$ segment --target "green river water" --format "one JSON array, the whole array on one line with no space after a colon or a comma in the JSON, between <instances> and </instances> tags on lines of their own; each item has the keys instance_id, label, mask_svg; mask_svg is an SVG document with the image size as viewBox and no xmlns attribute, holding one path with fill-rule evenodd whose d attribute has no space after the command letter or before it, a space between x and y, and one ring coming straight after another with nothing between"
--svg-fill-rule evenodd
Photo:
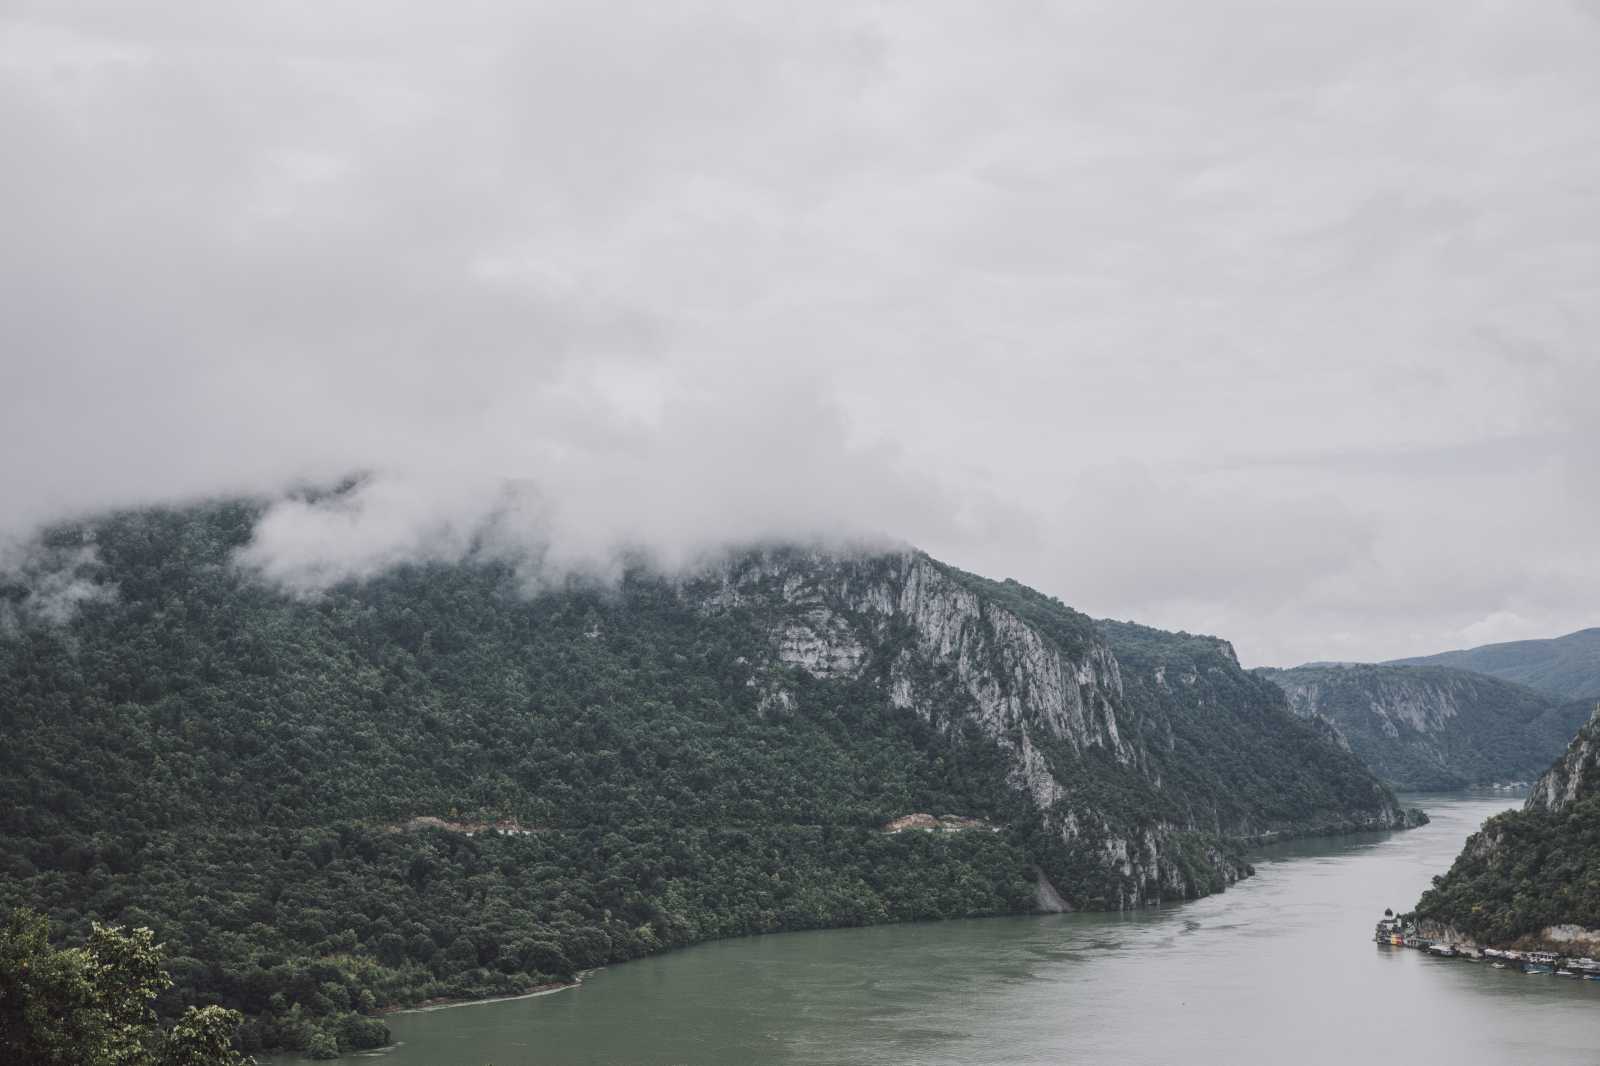
<instances>
[{"instance_id":1,"label":"green river water","mask_svg":"<svg viewBox=\"0 0 1600 1066\"><path fill-rule=\"evenodd\" d=\"M1417 1064L1600 1063L1600 983L1517 973L1373 944L1370 932L1386 905L1407 910L1483 819L1515 802L1502 796L1409 796L1434 819L1422 830L1296 842L1256 853L1257 875L1216 897L1127 915L1085 914L990 919L774 935L713 943L609 968L590 976L581 987L536 998L390 1015L396 1047L375 1054L382 1066L633 1066L746 1066L750 1064L1082 1064L1397 1063Z\"/></svg>"}]
</instances>

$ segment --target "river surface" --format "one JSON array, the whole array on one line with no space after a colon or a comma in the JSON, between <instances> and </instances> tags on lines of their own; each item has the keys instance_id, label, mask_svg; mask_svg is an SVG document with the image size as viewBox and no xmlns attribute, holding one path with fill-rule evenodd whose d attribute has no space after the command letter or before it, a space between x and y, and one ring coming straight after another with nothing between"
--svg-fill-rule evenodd
<instances>
[{"instance_id":1,"label":"river surface","mask_svg":"<svg viewBox=\"0 0 1600 1066\"><path fill-rule=\"evenodd\" d=\"M1375 945L1370 935L1385 906L1407 910L1485 818L1513 804L1511 798L1464 794L1406 797L1434 819L1421 830L1303 841L1256 852L1256 875L1217 897L1126 915L1087 914L1002 918L773 935L712 943L607 968L574 989L537 998L398 1014L387 1018L399 1046L381 1053L381 1066L650 1066L1072 1064L1413 1064L1600 1063L1600 983L1520 973Z\"/></svg>"}]
</instances>

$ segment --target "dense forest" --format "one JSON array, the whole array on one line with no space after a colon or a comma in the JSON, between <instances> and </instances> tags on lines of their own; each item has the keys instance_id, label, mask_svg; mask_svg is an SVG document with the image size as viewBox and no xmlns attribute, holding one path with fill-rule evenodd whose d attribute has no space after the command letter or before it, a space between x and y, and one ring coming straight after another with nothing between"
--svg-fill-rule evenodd
<instances>
[{"instance_id":1,"label":"dense forest","mask_svg":"<svg viewBox=\"0 0 1600 1066\"><path fill-rule=\"evenodd\" d=\"M632 570L616 585L566 581L532 596L505 562L407 565L309 597L288 596L236 565L263 505L233 500L173 510L145 510L54 528L0 592L0 909L38 907L69 942L87 942L94 920L151 928L170 952L162 1015L214 1004L244 1011L243 1048L284 1047L324 1056L386 1042L380 1008L436 998L523 992L610 962L708 938L778 930L1032 910L1040 876L1080 907L1213 892L1245 870L1239 846L1259 836L1404 823L1391 794L1313 727L1290 717L1277 690L1242 671L1221 642L1090 620L1018 584L988 582L921 558L919 572L950 586L975 614L961 623L990 664L940 659L901 613L865 616L859 604L796 605L769 590L794 584L783 572L746 587ZM1086 741L1018 694L1022 673L990 669L1023 640L1032 656L1092 656L1105 683L1065 711L1100 716ZM983 818L998 831L883 833L887 820L916 811ZM850 670L794 665L812 652L813 624L860 664ZM902 581L904 559L854 561L848 583ZM1042 758L1045 803L1019 779L1018 751ZM1010 709L1004 721L973 713L984 700ZM1153 857L1130 856L1126 840L1152 841ZM766 569L812 565L780 556Z\"/></svg>"},{"instance_id":2,"label":"dense forest","mask_svg":"<svg viewBox=\"0 0 1600 1066\"><path fill-rule=\"evenodd\" d=\"M1493 817L1467 843L1455 863L1420 900L1416 913L1420 918L1454 928L1483 944L1506 945L1520 940L1541 941L1549 928L1570 924L1592 932L1585 950L1594 951L1600 938L1600 717L1600 713L1579 732L1564 756L1539 780L1524 809Z\"/></svg>"},{"instance_id":3,"label":"dense forest","mask_svg":"<svg viewBox=\"0 0 1600 1066\"><path fill-rule=\"evenodd\" d=\"M1392 795L1322 723L1287 715L1283 691L1267 680L1240 668L1231 646L1218 638L1167 632L1127 622L1102 621L1098 624L1119 659L1127 699L1160 724L1163 732L1153 746L1165 784L1162 795L1189 805L1192 819L1208 822L1222 836L1263 839L1371 827L1365 820L1394 800ZM1403 825L1424 821L1420 811L1409 811Z\"/></svg>"},{"instance_id":4,"label":"dense forest","mask_svg":"<svg viewBox=\"0 0 1600 1066\"><path fill-rule=\"evenodd\" d=\"M1591 703L1558 697L1496 678L1446 666L1339 664L1257 672L1285 689L1295 713L1331 722L1352 749L1380 778L1397 789L1446 790L1496 782L1531 781L1562 751L1586 719Z\"/></svg>"}]
</instances>

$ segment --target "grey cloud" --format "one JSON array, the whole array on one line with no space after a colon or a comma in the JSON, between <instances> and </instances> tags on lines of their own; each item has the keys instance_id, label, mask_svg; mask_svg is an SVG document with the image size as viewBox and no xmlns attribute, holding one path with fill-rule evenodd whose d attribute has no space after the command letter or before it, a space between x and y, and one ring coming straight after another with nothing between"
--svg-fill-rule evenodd
<instances>
[{"instance_id":1,"label":"grey cloud","mask_svg":"<svg viewBox=\"0 0 1600 1066\"><path fill-rule=\"evenodd\" d=\"M1593 5L1164 3L795 5L75 3L13 3L0 18L0 223L0 455L5 527L100 507L374 473L342 512L284 502L271 513L249 562L300 587L419 555L458 556L490 532L504 548L592 569L626 546L680 561L726 540L778 535L906 538L972 568L1020 577L1091 611L1227 634L1248 662L1389 656L1594 623L1595 559L1600 173Z\"/></svg>"}]
</instances>

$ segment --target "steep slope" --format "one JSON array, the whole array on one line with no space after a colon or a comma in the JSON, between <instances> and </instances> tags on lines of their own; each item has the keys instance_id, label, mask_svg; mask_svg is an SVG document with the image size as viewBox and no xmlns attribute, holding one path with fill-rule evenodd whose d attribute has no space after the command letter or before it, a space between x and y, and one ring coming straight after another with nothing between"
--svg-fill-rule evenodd
<instances>
[{"instance_id":1,"label":"steep slope","mask_svg":"<svg viewBox=\"0 0 1600 1066\"><path fill-rule=\"evenodd\" d=\"M1272 837L1304 831L1309 825L1332 831L1366 827L1367 821L1344 813L1370 808L1385 792L1325 721L1286 716L1285 694L1276 685L1241 668L1230 643L1213 637L1166 632L1126 622L1098 622L1122 666L1125 696L1156 732L1151 753L1165 792L1183 805L1182 819L1228 837ZM1320 762L1325 772L1309 775L1304 769L1312 762Z\"/></svg>"},{"instance_id":2,"label":"steep slope","mask_svg":"<svg viewBox=\"0 0 1600 1066\"><path fill-rule=\"evenodd\" d=\"M1570 953L1600 953L1600 709L1561 757L1540 779L1522 809L1495 817L1467 842L1460 857L1419 901L1417 917L1453 930L1484 944L1503 945L1518 941L1539 942Z\"/></svg>"},{"instance_id":3,"label":"steep slope","mask_svg":"<svg viewBox=\"0 0 1600 1066\"><path fill-rule=\"evenodd\" d=\"M1524 687L1466 671L1436 666L1416 667L1352 664L1259 671L1260 675L1283 688L1296 715L1323 718L1337 728L1355 754L1385 782L1400 789L1446 789L1499 781L1532 780L1565 746L1587 716L1587 704L1566 703Z\"/></svg>"},{"instance_id":4,"label":"steep slope","mask_svg":"<svg viewBox=\"0 0 1600 1066\"><path fill-rule=\"evenodd\" d=\"M1325 828L1387 827L1405 823L1391 795L1349 757L1291 719L1278 693L1246 674L1223 642L1143 630L1147 640L1122 639L1116 647L1149 649L1138 665L1204 672L1204 684L1139 680L1129 691L1117 653L1090 619L1022 585L977 578L916 553L854 560L785 550L744 558L724 572L705 604L749 610L774 634L778 660L821 680L872 681L896 709L911 711L937 730L974 727L1005 756L1008 783L1031 799L1048 833L1033 855L1072 898L1097 906L1121 907L1215 891L1239 876L1243 866L1219 845L1226 841ZM1245 770L1276 762L1295 780ZM1124 638L1142 627L1107 625L1107 631ZM1205 716L1207 702L1227 709Z\"/></svg>"},{"instance_id":5,"label":"steep slope","mask_svg":"<svg viewBox=\"0 0 1600 1066\"><path fill-rule=\"evenodd\" d=\"M1558 638L1500 643L1393 661L1390 665L1431 665L1452 667L1489 675L1570 700L1600 697L1600 626L1575 632Z\"/></svg>"},{"instance_id":6,"label":"steep slope","mask_svg":"<svg viewBox=\"0 0 1600 1066\"><path fill-rule=\"evenodd\" d=\"M0 906L33 903L80 936L91 918L152 925L175 953L172 1007L219 1000L251 1013L250 1042L295 1047L362 1030L352 1018L381 1004L513 991L679 943L759 931L1028 910L1044 899L1112 909L1215 891L1248 872L1238 845L1265 835L1405 824L1393 797L1354 760L1288 713L1278 692L1241 670L1223 643L1108 623L1103 634L1090 619L1017 584L985 581L913 552L848 557L791 548L742 553L684 577L633 569L615 586L562 585L529 597L507 563L407 566L303 600L265 586L236 565L261 505L238 501L177 511L142 511L52 531L29 580L0 587ZM983 820L960 832L881 832L888 821L921 811ZM39 601L70 587L74 614Z\"/></svg>"},{"instance_id":7,"label":"steep slope","mask_svg":"<svg viewBox=\"0 0 1600 1066\"><path fill-rule=\"evenodd\" d=\"M1536 783L1525 804L1526 809L1544 811L1557 815L1564 813L1590 795L1600 794L1600 701L1594 705L1590 719L1573 740L1566 751Z\"/></svg>"}]
</instances>

